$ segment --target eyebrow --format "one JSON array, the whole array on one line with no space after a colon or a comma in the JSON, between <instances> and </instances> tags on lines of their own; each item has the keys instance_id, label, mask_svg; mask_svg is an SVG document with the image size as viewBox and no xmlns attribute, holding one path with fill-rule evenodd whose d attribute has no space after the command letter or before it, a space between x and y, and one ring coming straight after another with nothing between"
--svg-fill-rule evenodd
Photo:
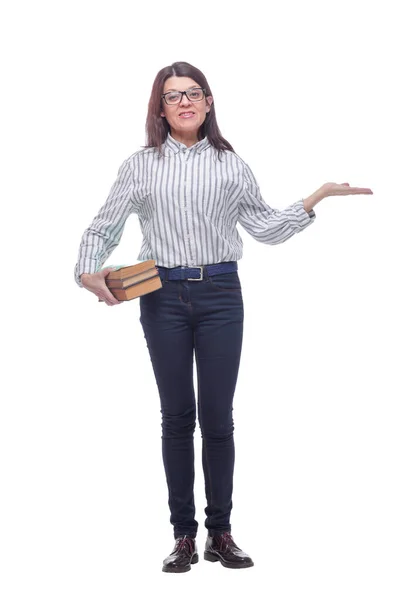
<instances>
[{"instance_id":1,"label":"eyebrow","mask_svg":"<svg viewBox=\"0 0 400 600\"><path fill-rule=\"evenodd\" d=\"M191 86L184 91L187 91L194 88L200 87L201 86L193 85L195 86ZM166 89L166 92L163 93L168 93L170 91L179 91L181 90L173 89L168 89L167 91Z\"/></svg>"}]
</instances>

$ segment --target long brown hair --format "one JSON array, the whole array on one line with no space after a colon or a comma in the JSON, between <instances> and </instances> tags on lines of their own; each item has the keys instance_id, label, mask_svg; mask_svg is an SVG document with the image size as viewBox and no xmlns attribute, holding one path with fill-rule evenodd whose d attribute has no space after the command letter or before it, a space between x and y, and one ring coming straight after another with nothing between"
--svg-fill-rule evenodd
<instances>
[{"instance_id":1,"label":"long brown hair","mask_svg":"<svg viewBox=\"0 0 400 600\"><path fill-rule=\"evenodd\" d=\"M158 72L153 83L152 90L148 106L148 110L146 122L146 145L142 148L157 148L161 156L161 146L165 141L170 130L169 124L166 118L161 117L159 112L163 110L162 97L165 81L172 76L192 78L200 87L206 90L205 96L213 96L205 76L201 71L192 65L186 62L174 62L172 65L165 67ZM218 155L220 158L220 152L227 150L234 152L233 148L229 142L222 136L217 123L215 111L215 102L213 101L204 121L200 128L199 135L202 140L206 135L209 141L218 151Z\"/></svg>"}]
</instances>

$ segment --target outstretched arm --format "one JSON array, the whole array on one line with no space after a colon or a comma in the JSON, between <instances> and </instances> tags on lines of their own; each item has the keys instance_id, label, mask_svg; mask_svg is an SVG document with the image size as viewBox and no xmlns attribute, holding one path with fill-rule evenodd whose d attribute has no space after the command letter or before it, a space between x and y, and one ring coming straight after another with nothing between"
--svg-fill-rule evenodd
<instances>
[{"instance_id":1,"label":"outstretched arm","mask_svg":"<svg viewBox=\"0 0 400 600\"><path fill-rule=\"evenodd\" d=\"M245 163L244 168L244 183L243 194L239 202L238 221L242 226L253 238L262 243L273 245L282 243L297 233L303 230L314 222L316 216L312 208L305 209L304 201L301 199L282 210L274 209L265 202L262 196L257 182L249 166ZM312 197L312 201L316 200Z\"/></svg>"},{"instance_id":2,"label":"outstretched arm","mask_svg":"<svg viewBox=\"0 0 400 600\"><path fill-rule=\"evenodd\" d=\"M272 208L264 201L256 180L249 166L245 163L244 174L244 192L239 204L238 221L250 235L259 242L272 245L284 242L295 234L303 230L313 223L316 217L313 207L324 198L336 195L369 194L373 193L370 188L352 187L347 183L339 184L331 182L326 183L308 197L294 203L282 210Z\"/></svg>"}]
</instances>

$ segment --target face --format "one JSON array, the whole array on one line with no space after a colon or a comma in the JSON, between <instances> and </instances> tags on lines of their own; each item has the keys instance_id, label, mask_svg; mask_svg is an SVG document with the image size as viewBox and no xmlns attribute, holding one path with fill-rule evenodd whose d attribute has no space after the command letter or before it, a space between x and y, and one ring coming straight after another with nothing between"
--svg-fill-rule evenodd
<instances>
[{"instance_id":1,"label":"face","mask_svg":"<svg viewBox=\"0 0 400 600\"><path fill-rule=\"evenodd\" d=\"M197 133L199 129L205 120L207 112L211 110L212 96L205 97L200 101L192 101L188 99L186 95L182 95L182 99L179 103L172 105L167 105L163 98L161 116L166 118L170 126L172 134ZM163 93L174 91L186 91L194 87L200 87L198 83L192 79L187 77L170 77L164 84ZM184 112L189 113L194 113L189 116L180 116Z\"/></svg>"}]
</instances>

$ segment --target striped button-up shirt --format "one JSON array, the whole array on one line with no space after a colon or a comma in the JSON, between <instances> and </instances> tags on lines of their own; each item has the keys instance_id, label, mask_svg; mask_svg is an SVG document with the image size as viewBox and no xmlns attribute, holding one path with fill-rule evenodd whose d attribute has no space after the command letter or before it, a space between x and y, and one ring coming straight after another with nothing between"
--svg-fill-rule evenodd
<instances>
[{"instance_id":1,"label":"striped button-up shirt","mask_svg":"<svg viewBox=\"0 0 400 600\"><path fill-rule=\"evenodd\" d=\"M169 135L163 145L163 156L159 157L157 149L153 148L139 150L126 159L119 168L118 175L105 202L92 222L83 234L75 268L75 281L81 288L80 274L98 272L119 243L128 217L132 212L138 216L143 238L137 261L154 259L158 265L170 268L178 266L198 266L242 259L243 244L237 228L237 222L257 241L267 244L279 244L309 226L315 219L315 211L306 212L302 199L283 210L272 209L262 198L258 184L249 166L235 152L227 151L221 153L222 162L218 157L218 152L209 142L207 136L189 148Z\"/></svg>"}]
</instances>

